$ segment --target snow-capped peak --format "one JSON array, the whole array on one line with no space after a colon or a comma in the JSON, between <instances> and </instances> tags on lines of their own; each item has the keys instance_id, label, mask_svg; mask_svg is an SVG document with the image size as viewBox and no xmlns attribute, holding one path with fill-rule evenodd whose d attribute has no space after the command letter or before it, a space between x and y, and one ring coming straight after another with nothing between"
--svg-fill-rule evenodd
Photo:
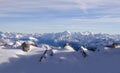
<instances>
[{"instance_id":1,"label":"snow-capped peak","mask_svg":"<svg viewBox=\"0 0 120 73\"><path fill-rule=\"evenodd\" d=\"M71 32L67 30L68 31L64 31L63 34L67 35L71 35Z\"/></svg>"},{"instance_id":2,"label":"snow-capped peak","mask_svg":"<svg viewBox=\"0 0 120 73\"><path fill-rule=\"evenodd\" d=\"M94 33L87 31L85 32L80 33L83 35L89 35Z\"/></svg>"},{"instance_id":3,"label":"snow-capped peak","mask_svg":"<svg viewBox=\"0 0 120 73\"><path fill-rule=\"evenodd\" d=\"M75 52L75 49L68 43L67 42L64 46L64 49L68 50L70 52Z\"/></svg>"}]
</instances>

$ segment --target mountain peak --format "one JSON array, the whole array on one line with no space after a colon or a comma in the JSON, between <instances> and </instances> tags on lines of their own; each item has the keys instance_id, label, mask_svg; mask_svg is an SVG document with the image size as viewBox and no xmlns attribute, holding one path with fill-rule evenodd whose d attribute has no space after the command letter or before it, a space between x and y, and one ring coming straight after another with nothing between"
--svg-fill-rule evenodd
<instances>
[{"instance_id":1,"label":"mountain peak","mask_svg":"<svg viewBox=\"0 0 120 73\"><path fill-rule=\"evenodd\" d=\"M65 45L63 47L67 50L69 50L69 52L74 52L75 50L69 43L65 43Z\"/></svg>"},{"instance_id":2,"label":"mountain peak","mask_svg":"<svg viewBox=\"0 0 120 73\"><path fill-rule=\"evenodd\" d=\"M87 31L86 32L82 32L82 35L89 35L94 33Z\"/></svg>"},{"instance_id":3,"label":"mountain peak","mask_svg":"<svg viewBox=\"0 0 120 73\"><path fill-rule=\"evenodd\" d=\"M65 34L71 34L71 32L67 30L67 31L62 32Z\"/></svg>"}]
</instances>

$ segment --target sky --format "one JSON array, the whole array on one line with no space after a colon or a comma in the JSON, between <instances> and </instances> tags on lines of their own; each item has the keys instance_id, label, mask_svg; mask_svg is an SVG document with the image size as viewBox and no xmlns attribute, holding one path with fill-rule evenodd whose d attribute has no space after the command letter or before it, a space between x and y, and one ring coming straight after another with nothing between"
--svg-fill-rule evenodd
<instances>
[{"instance_id":1,"label":"sky","mask_svg":"<svg viewBox=\"0 0 120 73\"><path fill-rule=\"evenodd\" d=\"M67 30L68 30L71 32L80 32L89 31L95 33L104 33L119 34L120 32L120 0L0 0L0 31L7 32L13 32L32 33L42 33L57 32L61 32Z\"/></svg>"}]
</instances>

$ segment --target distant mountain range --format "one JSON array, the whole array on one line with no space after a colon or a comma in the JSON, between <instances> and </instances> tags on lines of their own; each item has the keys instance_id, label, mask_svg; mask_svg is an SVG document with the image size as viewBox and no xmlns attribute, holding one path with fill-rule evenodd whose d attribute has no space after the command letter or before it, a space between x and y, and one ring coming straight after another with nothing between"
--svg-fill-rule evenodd
<instances>
[{"instance_id":1,"label":"distant mountain range","mask_svg":"<svg viewBox=\"0 0 120 73\"><path fill-rule=\"evenodd\" d=\"M120 43L120 35L116 35L104 34L98 33L100 34L94 34L90 32L85 32L79 33L81 32L76 32L72 33L68 31L64 31L64 32L55 33L51 33L39 34L40 33L31 34L15 33L7 32L3 33L5 32L0 32L0 45L6 47L16 48L20 47L20 45L24 42L32 43L36 43L38 45L43 44L47 44L52 46L61 47L66 43L68 43L72 45L77 51L81 45L84 45L88 47L96 47L101 46L110 45L114 43Z\"/></svg>"}]
</instances>

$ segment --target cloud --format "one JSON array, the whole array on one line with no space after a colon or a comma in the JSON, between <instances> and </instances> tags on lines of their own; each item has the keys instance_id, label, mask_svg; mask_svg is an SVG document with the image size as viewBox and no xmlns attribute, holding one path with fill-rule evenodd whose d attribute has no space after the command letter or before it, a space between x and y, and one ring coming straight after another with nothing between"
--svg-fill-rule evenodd
<instances>
[{"instance_id":1,"label":"cloud","mask_svg":"<svg viewBox=\"0 0 120 73\"><path fill-rule=\"evenodd\" d=\"M0 9L8 9L6 8L10 9L9 8L18 10L21 9L28 8L29 11L29 8L37 8L44 7L56 9L71 9L75 8L84 9L95 8L101 6L105 7L103 6L108 6L117 5L115 4L119 5L120 1L118 0L111 0L113 1L105 0L56 0L58 1L54 0L11 0L13 1L7 0L0 0L1 5L0 6L2 6L4 7L0 7Z\"/></svg>"},{"instance_id":2,"label":"cloud","mask_svg":"<svg viewBox=\"0 0 120 73\"><path fill-rule=\"evenodd\" d=\"M70 14L73 15L73 14L76 15L72 17L75 17L80 15L84 15L86 16L83 16L87 18L91 16L93 17L104 16L102 17L110 15L115 16L120 16L120 1L118 0L10 0L12 1L8 0L0 0L0 17L35 17L47 15L53 17L62 15L64 19L64 15Z\"/></svg>"},{"instance_id":3,"label":"cloud","mask_svg":"<svg viewBox=\"0 0 120 73\"><path fill-rule=\"evenodd\" d=\"M113 22L117 23L120 23L120 18L118 17L113 18L115 17L108 17L110 16L106 17L108 16L99 18L94 18L90 19L92 18L88 18L82 19L83 18L79 19L80 18L76 19L71 19L74 21L80 22L91 23L106 23L104 22L111 23L109 22L115 23Z\"/></svg>"}]
</instances>

